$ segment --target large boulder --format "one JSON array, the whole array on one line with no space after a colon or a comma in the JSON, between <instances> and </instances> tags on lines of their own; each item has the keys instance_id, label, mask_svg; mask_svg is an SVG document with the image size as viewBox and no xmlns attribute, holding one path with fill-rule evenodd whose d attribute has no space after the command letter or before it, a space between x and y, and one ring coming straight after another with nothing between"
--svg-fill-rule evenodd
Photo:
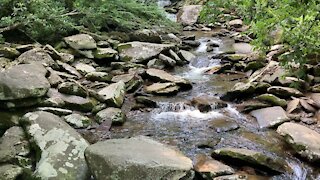
<instances>
[{"instance_id":1,"label":"large boulder","mask_svg":"<svg viewBox=\"0 0 320 180\"><path fill-rule=\"evenodd\" d=\"M195 24L198 20L202 7L201 5L188 5L188 6L181 7L183 8L179 11L177 18L178 22L182 23L181 24L186 26Z\"/></svg>"},{"instance_id":2,"label":"large boulder","mask_svg":"<svg viewBox=\"0 0 320 180\"><path fill-rule=\"evenodd\" d=\"M252 111L250 114L256 118L261 129L262 128L268 128L273 127L280 124L290 120L286 114L286 112L283 108L279 106L274 106L276 107L270 107Z\"/></svg>"},{"instance_id":3,"label":"large boulder","mask_svg":"<svg viewBox=\"0 0 320 180\"><path fill-rule=\"evenodd\" d=\"M285 137L285 139L297 153L309 160L314 162L320 160L320 134L315 131L308 128L300 124L287 122L278 127L277 132L281 135Z\"/></svg>"},{"instance_id":4,"label":"large boulder","mask_svg":"<svg viewBox=\"0 0 320 180\"><path fill-rule=\"evenodd\" d=\"M124 101L125 92L125 83L122 81L118 81L120 82L114 83L102 89L98 92L98 95L102 97L100 98L109 105L112 106L117 107L121 107Z\"/></svg>"},{"instance_id":5,"label":"large boulder","mask_svg":"<svg viewBox=\"0 0 320 180\"><path fill-rule=\"evenodd\" d=\"M284 172L288 169L288 165L284 162L286 161L281 160L278 158L271 157L261 152L246 149L242 148L222 148L213 151L212 156L214 157L232 160L234 161L232 162L239 161L245 162L249 164L254 165L268 169L275 172L280 172L280 173Z\"/></svg>"},{"instance_id":6,"label":"large boulder","mask_svg":"<svg viewBox=\"0 0 320 180\"><path fill-rule=\"evenodd\" d=\"M39 156L37 160L36 171L35 169L34 175L42 179L75 179L84 180L88 179L88 168L84 156L84 152L89 144L71 127L56 115L46 112L39 111L25 114L21 119L21 123L25 124L25 128L27 133L31 139L32 146Z\"/></svg>"},{"instance_id":7,"label":"large boulder","mask_svg":"<svg viewBox=\"0 0 320 180\"><path fill-rule=\"evenodd\" d=\"M17 60L20 63L26 64L33 63L38 63L46 65L51 65L55 64L55 62L49 54L44 50L40 48L35 48L26 52L25 52L18 57Z\"/></svg>"},{"instance_id":8,"label":"large boulder","mask_svg":"<svg viewBox=\"0 0 320 180\"><path fill-rule=\"evenodd\" d=\"M48 81L45 76L47 71L42 65L36 64L22 64L24 65L19 65L12 67L12 68L2 72L0 72L0 101L7 100L12 100L28 98L35 98L44 96L50 87L50 83Z\"/></svg>"},{"instance_id":9,"label":"large boulder","mask_svg":"<svg viewBox=\"0 0 320 180\"><path fill-rule=\"evenodd\" d=\"M85 152L85 156L89 167L96 180L127 179L135 180L146 179L150 180L157 179L187 179L192 173L192 161L180 152L170 148L165 145L143 136L126 139L114 139L102 142L99 142L88 147Z\"/></svg>"},{"instance_id":10,"label":"large boulder","mask_svg":"<svg viewBox=\"0 0 320 180\"><path fill-rule=\"evenodd\" d=\"M127 43L119 44L118 47L119 54L122 61L130 61L138 63L142 63L157 57L159 54L170 49L174 48L174 44L157 44L153 43L137 42L131 42Z\"/></svg>"},{"instance_id":11,"label":"large boulder","mask_svg":"<svg viewBox=\"0 0 320 180\"><path fill-rule=\"evenodd\" d=\"M79 35L68 36L70 37L65 37L64 40L68 45L74 49L79 50L87 50L96 49L97 47L95 40L90 35L84 34L77 34Z\"/></svg>"}]
</instances>

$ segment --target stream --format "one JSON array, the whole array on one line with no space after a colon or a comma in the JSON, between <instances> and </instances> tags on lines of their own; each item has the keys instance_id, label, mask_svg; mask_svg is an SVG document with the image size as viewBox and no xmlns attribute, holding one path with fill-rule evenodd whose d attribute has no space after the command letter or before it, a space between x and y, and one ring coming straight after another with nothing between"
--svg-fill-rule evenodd
<instances>
[{"instance_id":1,"label":"stream","mask_svg":"<svg viewBox=\"0 0 320 180\"><path fill-rule=\"evenodd\" d=\"M125 138L140 135L146 135L158 140L163 143L176 147L186 154L189 157L194 160L197 154L206 154L210 156L210 152L215 149L226 147L245 148L262 152L272 157L279 158L287 162L293 171L278 175L271 175L258 172L259 176L253 176L249 179L268 179L299 180L319 178L319 171L306 163L293 156L286 144L278 134L273 130L260 130L255 119L237 111L232 103L228 103L227 107L223 108L218 108L214 107L208 112L202 112L190 105L190 101L195 97L199 96L212 97L218 98L236 83L247 78L242 74L206 74L205 71L220 64L220 59L211 59L212 55L219 53L225 48L234 45L230 39L218 39L211 36L211 33L201 32L184 32L185 35L196 34L196 39L202 43L193 53L198 57L188 64L182 67L176 67L171 73L181 76L189 80L193 83L193 89L188 91L181 92L177 95L172 97L155 96L153 99L157 102L158 108L141 111L130 111L127 115L127 121L124 126L112 128L111 138ZM206 52L206 44L209 42L219 43L220 47L216 48L210 53ZM232 119L237 125L224 123L221 119ZM162 0L158 4L163 7L169 5L168 1ZM239 171L243 171L242 165L232 164ZM222 130L220 133L214 126L220 126ZM223 132L223 128L230 128L230 131Z\"/></svg>"}]
</instances>

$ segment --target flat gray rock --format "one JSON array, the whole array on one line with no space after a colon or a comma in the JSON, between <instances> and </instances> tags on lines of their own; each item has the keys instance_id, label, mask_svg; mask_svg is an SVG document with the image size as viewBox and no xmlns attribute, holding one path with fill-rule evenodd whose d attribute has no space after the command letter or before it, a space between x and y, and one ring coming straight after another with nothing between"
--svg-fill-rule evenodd
<instances>
[{"instance_id":1,"label":"flat gray rock","mask_svg":"<svg viewBox=\"0 0 320 180\"><path fill-rule=\"evenodd\" d=\"M285 139L297 153L306 158L310 161L319 161L320 159L320 134L315 131L308 128L300 124L287 122L283 124L278 127L277 132L281 135L285 137Z\"/></svg>"},{"instance_id":2,"label":"flat gray rock","mask_svg":"<svg viewBox=\"0 0 320 180\"><path fill-rule=\"evenodd\" d=\"M286 114L286 112L283 108L279 106L274 106L276 107L270 107L252 111L249 113L256 118L261 129L262 128L268 128L273 127L290 120Z\"/></svg>"},{"instance_id":3,"label":"flat gray rock","mask_svg":"<svg viewBox=\"0 0 320 180\"><path fill-rule=\"evenodd\" d=\"M179 179L187 178L193 168L192 161L180 152L149 138L142 136L128 139L114 139L96 143L88 147L84 153L90 169L96 180L126 179L137 180L146 179L144 180L165 179Z\"/></svg>"}]
</instances>

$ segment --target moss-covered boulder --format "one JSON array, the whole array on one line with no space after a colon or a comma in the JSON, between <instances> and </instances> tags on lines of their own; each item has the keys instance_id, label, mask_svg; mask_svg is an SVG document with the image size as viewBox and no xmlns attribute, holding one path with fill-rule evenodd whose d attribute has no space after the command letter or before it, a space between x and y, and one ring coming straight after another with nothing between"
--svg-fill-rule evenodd
<instances>
[{"instance_id":1,"label":"moss-covered boulder","mask_svg":"<svg viewBox=\"0 0 320 180\"><path fill-rule=\"evenodd\" d=\"M117 107L121 107L124 101L125 91L126 93L125 84L123 81L118 81L120 82L114 83L100 90L98 93L102 100L106 103L111 106Z\"/></svg>"},{"instance_id":2,"label":"moss-covered boulder","mask_svg":"<svg viewBox=\"0 0 320 180\"><path fill-rule=\"evenodd\" d=\"M276 106L286 107L287 105L287 101L284 99L282 99L272 94L263 94L258 96L255 98L261 101L264 101Z\"/></svg>"},{"instance_id":3,"label":"moss-covered boulder","mask_svg":"<svg viewBox=\"0 0 320 180\"><path fill-rule=\"evenodd\" d=\"M89 173L87 165L84 158L84 153L85 149L89 144L76 131L60 118L53 114L46 112L39 111L25 114L20 121L24 126L32 144L32 146L36 153L37 163L34 175L42 179L74 179L85 180L89 178L88 175Z\"/></svg>"},{"instance_id":4,"label":"moss-covered boulder","mask_svg":"<svg viewBox=\"0 0 320 180\"><path fill-rule=\"evenodd\" d=\"M118 108L113 108L111 107L100 111L96 114L95 118L98 123L101 123L105 121L109 121L112 125L122 125L126 120L126 116L122 110Z\"/></svg>"}]
</instances>

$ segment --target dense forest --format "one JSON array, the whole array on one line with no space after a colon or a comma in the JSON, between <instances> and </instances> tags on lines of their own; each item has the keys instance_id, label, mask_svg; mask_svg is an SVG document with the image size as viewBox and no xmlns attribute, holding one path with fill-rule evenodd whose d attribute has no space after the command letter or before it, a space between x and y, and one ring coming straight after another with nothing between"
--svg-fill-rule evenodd
<instances>
[{"instance_id":1,"label":"dense forest","mask_svg":"<svg viewBox=\"0 0 320 180\"><path fill-rule=\"evenodd\" d=\"M314 0L18 0L0 0L0 180L165 180L290 180L320 180L320 0Z\"/></svg>"}]
</instances>

